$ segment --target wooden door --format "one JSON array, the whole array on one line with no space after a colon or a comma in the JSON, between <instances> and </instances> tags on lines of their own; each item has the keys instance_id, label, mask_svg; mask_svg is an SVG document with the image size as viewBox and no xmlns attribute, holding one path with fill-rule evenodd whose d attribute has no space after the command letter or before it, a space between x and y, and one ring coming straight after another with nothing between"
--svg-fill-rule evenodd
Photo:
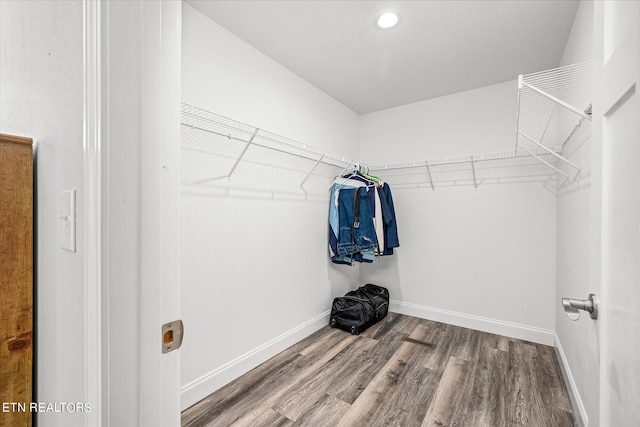
<instances>
[{"instance_id":1,"label":"wooden door","mask_svg":"<svg viewBox=\"0 0 640 427\"><path fill-rule=\"evenodd\" d=\"M0 134L0 405L0 426L31 426L30 404L32 399L33 301L32 271L33 247L33 197L32 140Z\"/></svg>"},{"instance_id":2,"label":"wooden door","mask_svg":"<svg viewBox=\"0 0 640 427\"><path fill-rule=\"evenodd\" d=\"M600 426L640 426L640 190L640 93L640 2L604 2L604 58L603 81L604 86L603 151L603 217L601 313Z\"/></svg>"}]
</instances>

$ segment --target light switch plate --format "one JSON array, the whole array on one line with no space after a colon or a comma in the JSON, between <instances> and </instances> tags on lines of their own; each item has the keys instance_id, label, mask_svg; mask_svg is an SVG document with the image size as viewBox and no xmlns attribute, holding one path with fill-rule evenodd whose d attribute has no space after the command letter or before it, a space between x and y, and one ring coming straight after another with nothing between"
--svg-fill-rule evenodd
<instances>
[{"instance_id":1,"label":"light switch plate","mask_svg":"<svg viewBox=\"0 0 640 427\"><path fill-rule=\"evenodd\" d=\"M76 252L76 189L62 191L61 195L58 219L61 221L60 229L61 241L61 245L62 249L72 252Z\"/></svg>"}]
</instances>

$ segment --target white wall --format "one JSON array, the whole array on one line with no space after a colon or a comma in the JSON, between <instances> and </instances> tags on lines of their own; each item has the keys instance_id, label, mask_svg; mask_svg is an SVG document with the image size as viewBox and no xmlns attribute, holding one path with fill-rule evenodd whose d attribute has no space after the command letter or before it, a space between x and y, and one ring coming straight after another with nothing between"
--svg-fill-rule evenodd
<instances>
[{"instance_id":1,"label":"white wall","mask_svg":"<svg viewBox=\"0 0 640 427\"><path fill-rule=\"evenodd\" d=\"M304 175L301 161L271 153L248 154L268 166L243 161L231 181L214 181L194 186L189 178L194 175L213 176L224 174L229 170L205 159L212 157L201 154L196 160L182 150L183 183L180 201L180 252L182 315L185 325L185 338L182 349L182 406L187 407L282 349L327 323L332 296L343 293L358 283L358 267L335 267L327 262L328 177L311 177L309 184L313 191L306 193L297 187ZM358 158L358 115L273 61L185 3L183 7L183 101L208 110L303 142L320 146ZM186 132L200 142L207 137ZM339 169L323 170L326 175L339 173ZM200 148L210 150L206 142Z\"/></svg>"},{"instance_id":2,"label":"white wall","mask_svg":"<svg viewBox=\"0 0 640 427\"><path fill-rule=\"evenodd\" d=\"M36 163L36 265L37 277L35 294L36 314L36 340L35 344L36 386L34 399L39 402L85 402L85 363L83 231L84 212L83 143L83 10L81 1L1 1L0 7L0 132L32 137L37 147ZM61 249L59 194L66 189L77 189L77 252L73 253ZM84 414L56 413L38 413L37 420L39 426L66 426L83 425Z\"/></svg>"},{"instance_id":3,"label":"white wall","mask_svg":"<svg viewBox=\"0 0 640 427\"><path fill-rule=\"evenodd\" d=\"M400 246L395 255L361 267L361 281L388 285L397 310L451 323L551 344L554 326L555 268L555 195L539 182L529 183L480 185L477 190L472 186L410 189L400 188L393 192L398 220ZM515 82L507 82L365 115L361 119L361 150L363 161L373 164L420 160L514 149L517 87Z\"/></svg>"},{"instance_id":4,"label":"white wall","mask_svg":"<svg viewBox=\"0 0 640 427\"><path fill-rule=\"evenodd\" d=\"M565 146L564 153L567 158L581 167L579 179L561 187L557 201L557 287L554 305L556 318L557 346L562 357L566 376L569 380L574 400L574 408L585 425L597 425L599 402L599 377L593 373L599 372L599 342L596 323L584 312L578 322L570 321L564 313L561 303L561 297L586 299L590 292L598 293L599 287L600 243L600 218L599 171L602 158L592 138L592 125L586 120ZM594 2L581 2L560 65L566 65L594 59ZM578 107L583 108L594 99L589 90L583 94L584 101Z\"/></svg>"}]
</instances>

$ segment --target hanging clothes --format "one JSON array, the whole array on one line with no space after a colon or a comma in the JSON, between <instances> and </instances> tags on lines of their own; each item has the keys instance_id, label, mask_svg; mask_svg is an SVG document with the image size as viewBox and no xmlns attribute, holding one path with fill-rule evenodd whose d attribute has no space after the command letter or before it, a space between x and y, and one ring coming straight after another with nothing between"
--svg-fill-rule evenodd
<instances>
[{"instance_id":1,"label":"hanging clothes","mask_svg":"<svg viewBox=\"0 0 640 427\"><path fill-rule=\"evenodd\" d=\"M370 263L378 256L394 254L392 249L399 246L395 216L395 212L389 186L377 177L368 174L368 170L359 166L355 171L336 179L331 188L331 194L329 214L329 252L333 263L351 265L354 261Z\"/></svg>"},{"instance_id":2,"label":"hanging clothes","mask_svg":"<svg viewBox=\"0 0 640 427\"><path fill-rule=\"evenodd\" d=\"M392 195L391 190L386 182L380 187L378 188L381 204L383 220L384 246L383 253L382 255L393 255L393 249L400 246L399 242L397 225Z\"/></svg>"},{"instance_id":3,"label":"hanging clothes","mask_svg":"<svg viewBox=\"0 0 640 427\"><path fill-rule=\"evenodd\" d=\"M338 199L339 227L337 252L338 250L338 255L344 256L360 254L363 262L373 262L378 244L373 224L373 216L368 201L367 190L361 187L353 189L344 189L340 191Z\"/></svg>"},{"instance_id":4,"label":"hanging clothes","mask_svg":"<svg viewBox=\"0 0 640 427\"><path fill-rule=\"evenodd\" d=\"M331 188L331 192L329 214L329 250L332 262L339 264L347 264L351 265L354 259L353 255L338 255L338 239L340 227L339 222L339 207L340 201L339 197L341 190L353 190L357 188L365 187L364 183L346 178L337 178Z\"/></svg>"}]
</instances>

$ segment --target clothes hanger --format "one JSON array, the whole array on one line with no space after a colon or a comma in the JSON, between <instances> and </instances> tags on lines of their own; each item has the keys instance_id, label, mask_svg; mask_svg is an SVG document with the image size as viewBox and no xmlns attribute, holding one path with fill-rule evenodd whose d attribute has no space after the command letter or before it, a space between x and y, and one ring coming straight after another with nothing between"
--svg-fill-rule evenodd
<instances>
[{"instance_id":1,"label":"clothes hanger","mask_svg":"<svg viewBox=\"0 0 640 427\"><path fill-rule=\"evenodd\" d=\"M367 166L361 165L360 165L358 170L361 175L365 178L373 182L377 185L382 185L385 183L380 178L376 176L369 173L369 169Z\"/></svg>"}]
</instances>

